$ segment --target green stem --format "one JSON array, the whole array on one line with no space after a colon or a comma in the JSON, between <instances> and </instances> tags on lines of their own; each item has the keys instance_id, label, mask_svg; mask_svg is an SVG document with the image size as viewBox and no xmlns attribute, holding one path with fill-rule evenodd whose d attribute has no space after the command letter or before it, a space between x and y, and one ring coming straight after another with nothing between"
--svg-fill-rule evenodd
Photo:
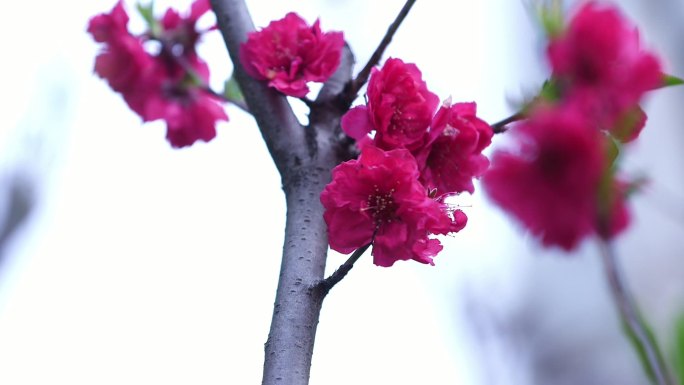
<instances>
[{"instance_id":1,"label":"green stem","mask_svg":"<svg viewBox=\"0 0 684 385\"><path fill-rule=\"evenodd\" d=\"M650 333L638 311L637 306L627 286L626 280L622 274L614 251L610 244L607 240L601 240L600 245L602 259L607 280L615 302L618 308L622 322L628 335L632 341L638 354L641 358L646 371L656 385L675 385L669 374L662 355L654 338Z\"/></svg>"},{"instance_id":2,"label":"green stem","mask_svg":"<svg viewBox=\"0 0 684 385\"><path fill-rule=\"evenodd\" d=\"M491 125L492 130L496 134L503 133L507 131L506 125L520 120L524 118L524 117L523 113L517 112L509 117Z\"/></svg>"}]
</instances>

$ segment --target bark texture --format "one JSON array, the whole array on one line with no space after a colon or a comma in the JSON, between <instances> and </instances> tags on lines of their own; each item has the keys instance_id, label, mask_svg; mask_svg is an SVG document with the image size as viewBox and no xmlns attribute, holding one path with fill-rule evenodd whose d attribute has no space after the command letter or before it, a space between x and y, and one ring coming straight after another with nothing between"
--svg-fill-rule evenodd
<instances>
[{"instance_id":1,"label":"bark texture","mask_svg":"<svg viewBox=\"0 0 684 385\"><path fill-rule=\"evenodd\" d=\"M263 385L304 385L308 383L316 330L323 300L326 292L317 284L323 279L328 245L322 207L319 200L320 192L330 180L330 171L340 160L340 140L339 119L347 107L336 98L351 78L352 56L346 48L343 62L335 75L327 82L316 101L311 106L310 125L304 128L297 120L284 96L269 88L265 84L248 76L240 65L239 46L255 28L243 0L212 0L212 6L217 16L218 24L235 67L235 77L245 97L249 109L254 116L281 177L287 205L286 228L281 267L270 332L266 343L263 381Z\"/></svg>"}]
</instances>

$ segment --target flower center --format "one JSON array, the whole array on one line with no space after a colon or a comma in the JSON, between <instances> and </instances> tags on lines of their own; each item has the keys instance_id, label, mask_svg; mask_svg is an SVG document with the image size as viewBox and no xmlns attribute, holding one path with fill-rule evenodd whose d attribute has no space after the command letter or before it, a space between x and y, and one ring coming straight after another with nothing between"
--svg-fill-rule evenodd
<instances>
[{"instance_id":1,"label":"flower center","mask_svg":"<svg viewBox=\"0 0 684 385\"><path fill-rule=\"evenodd\" d=\"M387 192L380 191L378 187L374 185L375 192L368 196L366 209L371 211L372 216L377 227L383 224L390 223L396 218L397 205L392 196L395 191L394 187Z\"/></svg>"}]
</instances>

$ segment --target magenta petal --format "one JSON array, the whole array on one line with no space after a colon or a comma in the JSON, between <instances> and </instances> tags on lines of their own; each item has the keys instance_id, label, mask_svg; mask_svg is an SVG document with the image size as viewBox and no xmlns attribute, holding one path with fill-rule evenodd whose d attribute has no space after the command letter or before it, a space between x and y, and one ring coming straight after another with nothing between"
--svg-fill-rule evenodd
<instances>
[{"instance_id":1,"label":"magenta petal","mask_svg":"<svg viewBox=\"0 0 684 385\"><path fill-rule=\"evenodd\" d=\"M368 110L366 106L358 106L349 110L341 119L341 127L346 134L358 141L367 136L373 128L368 115Z\"/></svg>"}]
</instances>

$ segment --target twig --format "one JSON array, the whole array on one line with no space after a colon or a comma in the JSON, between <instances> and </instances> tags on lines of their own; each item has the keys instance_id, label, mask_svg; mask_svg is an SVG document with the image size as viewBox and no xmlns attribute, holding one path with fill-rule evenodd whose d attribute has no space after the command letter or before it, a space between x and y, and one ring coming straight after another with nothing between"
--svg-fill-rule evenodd
<instances>
[{"instance_id":1,"label":"twig","mask_svg":"<svg viewBox=\"0 0 684 385\"><path fill-rule=\"evenodd\" d=\"M326 294L338 283L346 276L353 267L355 262L360 258L369 247L372 243L369 243L353 252L351 256L334 272L330 276L319 282L317 286Z\"/></svg>"},{"instance_id":2,"label":"twig","mask_svg":"<svg viewBox=\"0 0 684 385\"><path fill-rule=\"evenodd\" d=\"M365 66L351 83L346 95L349 101L353 101L361 88L367 82L373 67L378 64L385 50L388 46L396 32L414 4L415 4L416 0L407 0L403 7L398 14L388 29L380 43Z\"/></svg>"},{"instance_id":3,"label":"twig","mask_svg":"<svg viewBox=\"0 0 684 385\"><path fill-rule=\"evenodd\" d=\"M652 375L657 385L674 385L669 375L668 371L656 344L650 337L641 317L638 312L636 304L627 286L626 280L622 274L613 249L607 240L602 240L600 243L601 253L605 274L615 302L619 310L622 321L636 346L644 355L644 360L642 360L648 372Z\"/></svg>"},{"instance_id":4,"label":"twig","mask_svg":"<svg viewBox=\"0 0 684 385\"><path fill-rule=\"evenodd\" d=\"M503 133L507 131L506 125L520 120L524 118L523 114L519 112L517 112L509 117L502 120L490 126L495 134Z\"/></svg>"}]
</instances>

